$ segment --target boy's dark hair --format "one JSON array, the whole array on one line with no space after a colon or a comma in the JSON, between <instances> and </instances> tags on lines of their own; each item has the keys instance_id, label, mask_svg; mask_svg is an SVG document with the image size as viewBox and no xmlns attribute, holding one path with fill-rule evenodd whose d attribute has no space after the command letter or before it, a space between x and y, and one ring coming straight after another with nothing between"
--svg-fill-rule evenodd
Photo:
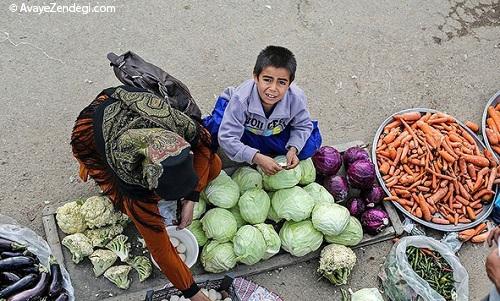
<instances>
[{"instance_id":1,"label":"boy's dark hair","mask_svg":"<svg viewBox=\"0 0 500 301\"><path fill-rule=\"evenodd\" d=\"M272 66L276 68L284 68L288 70L290 74L290 81L291 83L294 79L297 65L296 60L294 55L291 51L284 47L276 46L271 45L262 50L259 54L256 61L253 72L255 76L259 76L263 69L269 66Z\"/></svg>"}]
</instances>

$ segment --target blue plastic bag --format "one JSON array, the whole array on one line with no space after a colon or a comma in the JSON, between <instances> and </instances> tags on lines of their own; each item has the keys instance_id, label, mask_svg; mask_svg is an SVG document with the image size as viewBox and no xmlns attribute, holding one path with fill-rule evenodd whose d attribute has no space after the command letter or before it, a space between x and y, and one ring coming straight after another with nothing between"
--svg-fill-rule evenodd
<instances>
[{"instance_id":1,"label":"blue plastic bag","mask_svg":"<svg viewBox=\"0 0 500 301\"><path fill-rule=\"evenodd\" d=\"M494 207L490 217L491 217L491 221L492 219L496 224L500 224L500 194L499 194L495 196Z\"/></svg>"}]
</instances>

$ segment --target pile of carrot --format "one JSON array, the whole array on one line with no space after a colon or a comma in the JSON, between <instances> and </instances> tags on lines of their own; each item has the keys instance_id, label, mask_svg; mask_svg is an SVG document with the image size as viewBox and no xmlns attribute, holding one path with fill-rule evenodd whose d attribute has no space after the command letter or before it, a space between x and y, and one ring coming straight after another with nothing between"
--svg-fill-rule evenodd
<instances>
[{"instance_id":1,"label":"pile of carrot","mask_svg":"<svg viewBox=\"0 0 500 301\"><path fill-rule=\"evenodd\" d=\"M495 106L489 106L487 110L486 128L485 130L488 141L493 150L498 154L500 154L500 103Z\"/></svg>"},{"instance_id":2,"label":"pile of carrot","mask_svg":"<svg viewBox=\"0 0 500 301\"><path fill-rule=\"evenodd\" d=\"M466 224L476 220L478 215L483 211L484 204L492 201L495 192L493 186L500 183L500 169L495 158L492 153L485 149L481 150L473 137L455 121L453 117L444 113L428 113L410 112L394 116L394 120L386 125L378 141L376 149L376 157L378 168L391 195L385 199L397 202L413 215L426 221L438 224Z\"/></svg>"},{"instance_id":3,"label":"pile of carrot","mask_svg":"<svg viewBox=\"0 0 500 301\"><path fill-rule=\"evenodd\" d=\"M480 224L474 228L469 229L459 232L458 236L461 241L465 242L470 240L471 242L476 243L482 243L486 241L489 235L489 232L486 221L485 223Z\"/></svg>"}]
</instances>

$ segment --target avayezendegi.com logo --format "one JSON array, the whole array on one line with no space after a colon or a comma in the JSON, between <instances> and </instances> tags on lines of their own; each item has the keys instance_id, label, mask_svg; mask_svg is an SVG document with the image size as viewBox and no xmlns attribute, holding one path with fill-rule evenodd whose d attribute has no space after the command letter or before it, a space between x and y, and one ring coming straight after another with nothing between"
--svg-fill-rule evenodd
<instances>
[{"instance_id":1,"label":"avayezendegi.com logo","mask_svg":"<svg viewBox=\"0 0 500 301\"><path fill-rule=\"evenodd\" d=\"M53 2L46 4L40 5L28 4L24 2L18 4L14 3L10 4L8 9L12 12L24 13L33 14L58 13L73 13L85 15L91 13L114 13L116 10L115 6L103 5L94 5L90 4L84 5L75 3L69 4L64 5Z\"/></svg>"}]
</instances>

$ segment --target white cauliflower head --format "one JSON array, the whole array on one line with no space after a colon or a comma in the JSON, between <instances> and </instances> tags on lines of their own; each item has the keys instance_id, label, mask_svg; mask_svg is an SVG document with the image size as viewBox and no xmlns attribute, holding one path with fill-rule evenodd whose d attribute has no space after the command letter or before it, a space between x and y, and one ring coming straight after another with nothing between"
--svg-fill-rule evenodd
<instances>
[{"instance_id":1,"label":"white cauliflower head","mask_svg":"<svg viewBox=\"0 0 500 301\"><path fill-rule=\"evenodd\" d=\"M62 231L66 234L72 234L82 232L87 229L84 217L81 213L81 207L84 200L79 199L72 202L67 203L60 207L56 211L56 218L58 225Z\"/></svg>"},{"instance_id":2,"label":"white cauliflower head","mask_svg":"<svg viewBox=\"0 0 500 301\"><path fill-rule=\"evenodd\" d=\"M91 255L93 252L93 248L90 241L84 234L80 233L76 233L67 236L63 238L62 243L72 254L72 260L77 264L83 260L87 256Z\"/></svg>"},{"instance_id":3,"label":"white cauliflower head","mask_svg":"<svg viewBox=\"0 0 500 301\"><path fill-rule=\"evenodd\" d=\"M346 284L349 277L352 269L356 263L357 258L354 252L349 248L345 246L336 244L330 244L325 247L322 251L320 256L318 272L324 277L328 279L332 284L338 285L342 285Z\"/></svg>"},{"instance_id":4,"label":"white cauliflower head","mask_svg":"<svg viewBox=\"0 0 500 301\"><path fill-rule=\"evenodd\" d=\"M96 277L98 277L104 273L107 269L113 265L117 258L117 256L113 251L101 249L99 249L95 251L88 257L93 265L93 270Z\"/></svg>"},{"instance_id":5,"label":"white cauliflower head","mask_svg":"<svg viewBox=\"0 0 500 301\"><path fill-rule=\"evenodd\" d=\"M118 266L114 266L107 269L103 276L112 282L118 287L122 289L128 289L130 285L130 280L128 277L128 275L132 267L127 265L120 265Z\"/></svg>"},{"instance_id":6,"label":"white cauliflower head","mask_svg":"<svg viewBox=\"0 0 500 301\"><path fill-rule=\"evenodd\" d=\"M112 202L107 197L103 196L94 196L87 199L81 207L81 213L88 227L92 229L104 226L115 223L116 219L115 215L115 211Z\"/></svg>"}]
</instances>

